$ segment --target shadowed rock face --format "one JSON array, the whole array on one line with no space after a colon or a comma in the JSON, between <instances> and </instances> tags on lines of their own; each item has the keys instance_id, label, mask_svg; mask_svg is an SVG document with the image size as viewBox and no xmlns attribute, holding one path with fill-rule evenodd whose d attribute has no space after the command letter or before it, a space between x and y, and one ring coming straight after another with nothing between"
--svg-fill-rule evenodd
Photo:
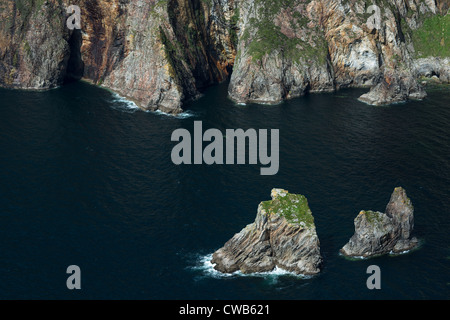
<instances>
[{"instance_id":1,"label":"shadowed rock face","mask_svg":"<svg viewBox=\"0 0 450 320\"><path fill-rule=\"evenodd\" d=\"M251 0L45 0L41 1L21 0L0 0L0 86L11 88L47 89L61 85L67 80L80 78L113 90L132 100L145 109L179 113L184 103L197 98L205 87L230 78L229 97L240 103L256 102L272 104L310 92L330 91L345 87L370 87L371 91L360 97L361 101L374 105L380 105L425 97L425 93L416 80L418 76L433 76L441 82L449 82L448 58L450 53L448 36L443 32L448 24L448 0L385 0L380 3L380 25L376 29L366 24L371 14L366 12L372 0ZM68 5L78 5L81 10L81 31L71 31L66 26Z\"/></svg>"},{"instance_id":2,"label":"shadowed rock face","mask_svg":"<svg viewBox=\"0 0 450 320\"><path fill-rule=\"evenodd\" d=\"M225 273L232 273L239 270L244 273L265 272L271 271L276 267L299 274L318 274L322 260L320 253L319 240L317 236L313 218L305 196L290 194L285 190L279 189L272 189L272 200L263 202L259 205L255 222L246 226L243 230L233 236L224 246L213 254L212 262L216 270Z\"/></svg>"},{"instance_id":3,"label":"shadowed rock face","mask_svg":"<svg viewBox=\"0 0 450 320\"><path fill-rule=\"evenodd\" d=\"M389 253L400 253L412 249L418 245L418 241L415 237L411 237L414 226L413 206L404 189L398 186L394 191L384 213L371 211L361 211L354 221L355 227L355 233L344 247L339 251L346 256L356 256L367 257Z\"/></svg>"},{"instance_id":4,"label":"shadowed rock face","mask_svg":"<svg viewBox=\"0 0 450 320\"><path fill-rule=\"evenodd\" d=\"M70 36L69 31L64 24L64 12L57 0L47 1L39 8L30 1L20 0L1 0L0 5L0 86L12 88L18 88L39 89L56 87L64 81L70 50L68 42Z\"/></svg>"}]
</instances>

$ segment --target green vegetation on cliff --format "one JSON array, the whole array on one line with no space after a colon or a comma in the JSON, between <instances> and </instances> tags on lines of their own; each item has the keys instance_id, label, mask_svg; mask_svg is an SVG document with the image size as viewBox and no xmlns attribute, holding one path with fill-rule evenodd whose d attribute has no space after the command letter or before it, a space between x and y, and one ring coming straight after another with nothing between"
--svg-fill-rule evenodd
<instances>
[{"instance_id":1,"label":"green vegetation on cliff","mask_svg":"<svg viewBox=\"0 0 450 320\"><path fill-rule=\"evenodd\" d=\"M236 46L238 42L238 36L236 30L240 17L240 12L239 8L236 8L233 15L230 20L230 34L231 42Z\"/></svg>"},{"instance_id":2,"label":"green vegetation on cliff","mask_svg":"<svg viewBox=\"0 0 450 320\"><path fill-rule=\"evenodd\" d=\"M298 62L302 59L318 61L320 63L326 63L327 49L327 44L322 32L319 28L315 27L315 32L311 32L310 27L307 25L309 21L307 17L299 11L299 1L289 0L256 0L254 5L258 13L258 19L250 18L250 27L243 32L242 39L246 41L251 38L248 49L248 53L252 56L253 61L259 61L267 54L274 52L280 53L292 61ZM285 20L290 21L289 25L285 27L284 33L280 25ZM306 6L309 0L306 0L302 3ZM307 34L312 37L303 37ZM304 33L305 29L309 32Z\"/></svg>"},{"instance_id":3,"label":"green vegetation on cliff","mask_svg":"<svg viewBox=\"0 0 450 320\"><path fill-rule=\"evenodd\" d=\"M378 224L382 223L384 214L380 212L369 210L367 211L361 211L361 214L364 214L366 217L368 222L373 225L375 222L378 226Z\"/></svg>"},{"instance_id":4,"label":"green vegetation on cliff","mask_svg":"<svg viewBox=\"0 0 450 320\"><path fill-rule=\"evenodd\" d=\"M424 19L422 26L415 30L412 30L412 38L417 57L418 58L423 58L431 56L438 57L450 57L450 15L448 14L444 16L437 15Z\"/></svg>"},{"instance_id":5,"label":"green vegetation on cliff","mask_svg":"<svg viewBox=\"0 0 450 320\"><path fill-rule=\"evenodd\" d=\"M276 214L280 216L285 217L289 223L298 225L302 225L308 228L314 226L314 219L311 211L309 207L308 202L305 196L298 194L291 194L287 193L285 196L280 195L273 200L265 201L261 203L263 208L267 214Z\"/></svg>"}]
</instances>

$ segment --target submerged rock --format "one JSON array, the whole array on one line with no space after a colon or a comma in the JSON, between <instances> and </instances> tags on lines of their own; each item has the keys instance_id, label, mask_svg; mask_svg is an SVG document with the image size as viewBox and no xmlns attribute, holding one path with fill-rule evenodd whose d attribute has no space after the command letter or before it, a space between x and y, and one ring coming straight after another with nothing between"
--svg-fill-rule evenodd
<instances>
[{"instance_id":1,"label":"submerged rock","mask_svg":"<svg viewBox=\"0 0 450 320\"><path fill-rule=\"evenodd\" d=\"M417 238L411 236L414 226L413 206L404 189L399 187L394 190L384 213L371 211L361 211L354 220L355 228L355 233L344 247L339 251L346 256L358 256L367 257L389 253L400 253L415 248L418 244Z\"/></svg>"},{"instance_id":2,"label":"submerged rock","mask_svg":"<svg viewBox=\"0 0 450 320\"><path fill-rule=\"evenodd\" d=\"M216 270L225 273L232 273L239 270L244 273L266 272L271 271L277 267L298 274L310 275L319 273L322 260L320 253L320 245L315 226L313 217L306 198L302 195L288 193L288 191L281 189L273 189L271 194L272 200L259 203L256 219L254 223L248 225L238 233L233 236L224 246L213 254L212 262Z\"/></svg>"}]
</instances>

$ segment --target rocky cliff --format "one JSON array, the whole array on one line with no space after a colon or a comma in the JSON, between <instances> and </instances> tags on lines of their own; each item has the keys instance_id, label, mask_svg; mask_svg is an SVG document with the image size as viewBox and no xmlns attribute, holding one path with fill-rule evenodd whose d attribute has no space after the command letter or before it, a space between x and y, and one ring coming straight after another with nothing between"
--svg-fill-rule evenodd
<instances>
[{"instance_id":1,"label":"rocky cliff","mask_svg":"<svg viewBox=\"0 0 450 320\"><path fill-rule=\"evenodd\" d=\"M273 189L271 195L273 200L261 202L259 206L255 222L246 226L243 230L236 234L220 249L213 254L212 262L215 269L224 273L232 273L239 270L244 273L265 272L271 271L276 267L299 274L309 275L319 273L322 260L320 253L320 246L316 231L312 214L305 197L301 195L289 194L286 190L278 189Z\"/></svg>"},{"instance_id":2,"label":"rocky cliff","mask_svg":"<svg viewBox=\"0 0 450 320\"><path fill-rule=\"evenodd\" d=\"M340 251L343 255L350 256L367 257L389 253L400 253L415 248L418 244L418 239L411 236L414 226L414 209L410 199L408 198L404 189L399 187L394 190L384 213L371 211L361 211L354 220L355 232L347 244Z\"/></svg>"},{"instance_id":3,"label":"rocky cliff","mask_svg":"<svg viewBox=\"0 0 450 320\"><path fill-rule=\"evenodd\" d=\"M441 1L415 1L323 0L315 0L281 1L271 0L269 1L243 1L242 6L241 30L235 67L231 80L229 92L231 98L240 103L252 102L275 103L287 98L298 96L308 92L333 90L345 87L371 87L371 91L359 99L371 105L381 105L413 99L422 99L427 95L415 79L427 69L429 73L439 74L443 82L448 82L449 67L448 60L438 60L450 56L449 33L449 15L444 17L437 13L446 14L449 2ZM425 68L421 62L415 63L416 59L423 56L441 57ZM374 13L369 8L376 3L380 9ZM374 15L378 19L373 23L367 23ZM436 49L429 50L427 42ZM416 50L424 47L423 52Z\"/></svg>"},{"instance_id":4,"label":"rocky cliff","mask_svg":"<svg viewBox=\"0 0 450 320\"><path fill-rule=\"evenodd\" d=\"M161 110L170 113L180 113L183 102L197 98L204 87L227 79L234 63L236 34L233 24L234 1L170 0L159 1L99 0L0 0L0 7L0 85L12 88L46 89L61 85L66 81L81 78L113 90L134 101L144 109ZM68 5L78 5L81 10L81 30L68 30L66 20L73 13L66 13Z\"/></svg>"},{"instance_id":5,"label":"rocky cliff","mask_svg":"<svg viewBox=\"0 0 450 320\"><path fill-rule=\"evenodd\" d=\"M180 112L184 103L200 96L203 88L230 78L229 97L239 103L275 103L310 92L329 91L351 86L372 88L359 100L376 105L423 98L426 94L416 80L420 77L433 77L448 84L450 71L449 60L450 52L448 0L310 0L34 0L0 0L0 85L8 88L45 89L59 86L68 81L80 78L113 90L134 101L143 108L174 113ZM70 4L81 8L81 30L69 30L65 22L71 14L65 11ZM369 10L374 3L381 9L375 12Z\"/></svg>"}]
</instances>

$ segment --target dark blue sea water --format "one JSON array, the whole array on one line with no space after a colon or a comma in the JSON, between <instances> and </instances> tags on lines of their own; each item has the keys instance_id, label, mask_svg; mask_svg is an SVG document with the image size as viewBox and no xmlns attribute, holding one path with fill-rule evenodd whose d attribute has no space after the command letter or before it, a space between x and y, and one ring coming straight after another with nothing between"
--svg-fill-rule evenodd
<instances>
[{"instance_id":1,"label":"dark blue sea water","mask_svg":"<svg viewBox=\"0 0 450 320\"><path fill-rule=\"evenodd\" d=\"M428 88L429 97L422 101L375 108L355 100L365 90L345 90L332 94L314 94L273 106L238 106L227 99L227 84L210 88L203 98L190 105L189 111L180 117L175 117L133 109L112 93L79 81L48 92L0 91L0 298L5 299L448 299L450 291L450 147L450 96L448 87ZM251 276L223 276L211 271L206 258L247 224L253 222L260 201L269 200L272 187L280 187L307 197L316 222L324 263L321 274L312 278L275 274ZM280 129L280 171L275 177L259 175L260 165L206 165L176 166L171 161L171 133L178 128L186 128L192 132L196 120L203 121L203 128L232 129ZM386 256L367 260L349 261L337 253L354 233L353 220L361 209L384 210L393 189L398 186L405 188L415 207L415 234L422 242L420 249L400 256ZM81 268L81 290L68 290L66 268L73 263ZM381 290L368 290L366 268L373 263L381 268Z\"/></svg>"}]
</instances>

